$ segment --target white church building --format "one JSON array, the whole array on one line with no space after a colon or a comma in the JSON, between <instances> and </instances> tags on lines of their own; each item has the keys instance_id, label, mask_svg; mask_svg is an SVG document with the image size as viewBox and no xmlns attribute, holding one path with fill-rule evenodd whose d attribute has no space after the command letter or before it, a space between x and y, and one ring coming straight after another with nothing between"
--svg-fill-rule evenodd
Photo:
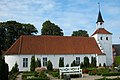
<instances>
[{"instance_id":1,"label":"white church building","mask_svg":"<svg viewBox=\"0 0 120 80\"><path fill-rule=\"evenodd\" d=\"M14 65L17 61L18 66L20 71L29 71L30 69L31 57L34 55L37 60L37 58L41 59L41 66L44 67L46 66L48 60L50 60L52 63L54 68L59 68L59 60L60 58L64 60L64 65L66 66L67 64L71 65L71 63L75 60L79 63L83 62L84 61L84 57L88 57L89 59L89 61L91 61L91 57L96 57L97 65L98 67L100 63L102 65L105 63L107 66L111 66L113 62L112 47L112 33L108 32L104 27L103 29L103 24L104 22L101 15L101 13L99 10L98 18L96 24L97 24L97 28L95 32L90 37L70 36L40 36L24 35L18 38L14 44L6 51L5 56L5 61L8 63L10 71Z\"/></svg>"}]
</instances>

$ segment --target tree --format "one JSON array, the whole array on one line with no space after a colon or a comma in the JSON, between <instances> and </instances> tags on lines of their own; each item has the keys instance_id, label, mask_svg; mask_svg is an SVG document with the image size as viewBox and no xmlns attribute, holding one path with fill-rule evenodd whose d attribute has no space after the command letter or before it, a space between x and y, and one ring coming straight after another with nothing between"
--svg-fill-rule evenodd
<instances>
[{"instance_id":1,"label":"tree","mask_svg":"<svg viewBox=\"0 0 120 80\"><path fill-rule=\"evenodd\" d=\"M79 30L77 31L73 31L72 36L78 36L89 37L88 33L86 32L88 31L83 30Z\"/></svg>"},{"instance_id":2,"label":"tree","mask_svg":"<svg viewBox=\"0 0 120 80\"><path fill-rule=\"evenodd\" d=\"M91 67L96 67L96 58L92 56L91 59Z\"/></svg>"},{"instance_id":3,"label":"tree","mask_svg":"<svg viewBox=\"0 0 120 80\"><path fill-rule=\"evenodd\" d=\"M83 62L81 62L80 67L80 68L84 68L84 66Z\"/></svg>"},{"instance_id":4,"label":"tree","mask_svg":"<svg viewBox=\"0 0 120 80\"><path fill-rule=\"evenodd\" d=\"M64 60L65 59L61 58L59 60L59 67L64 67Z\"/></svg>"},{"instance_id":5,"label":"tree","mask_svg":"<svg viewBox=\"0 0 120 80\"><path fill-rule=\"evenodd\" d=\"M4 36L3 37L4 32L3 34L3 28L0 27L0 80L8 80L8 73L9 71L7 62L6 64L5 61L4 57L2 53L3 44L3 40Z\"/></svg>"},{"instance_id":6,"label":"tree","mask_svg":"<svg viewBox=\"0 0 120 80\"><path fill-rule=\"evenodd\" d=\"M36 28L35 29L34 25L30 24L24 24L14 21L9 21L5 22L0 22L0 31L2 34L1 33L2 38L1 42L2 40L2 50L7 50L21 35L33 35L37 33L38 32Z\"/></svg>"},{"instance_id":7,"label":"tree","mask_svg":"<svg viewBox=\"0 0 120 80\"><path fill-rule=\"evenodd\" d=\"M47 64L47 70L51 71L52 69L53 71L53 66L51 61L49 60Z\"/></svg>"},{"instance_id":8,"label":"tree","mask_svg":"<svg viewBox=\"0 0 120 80\"><path fill-rule=\"evenodd\" d=\"M59 27L57 26L59 25L56 25L50 21L49 20L45 21L42 25L41 34L44 35L50 35L63 36L63 31L62 33L63 30Z\"/></svg>"},{"instance_id":9,"label":"tree","mask_svg":"<svg viewBox=\"0 0 120 80\"><path fill-rule=\"evenodd\" d=\"M76 66L76 61L74 59L72 63L71 62L71 67Z\"/></svg>"},{"instance_id":10,"label":"tree","mask_svg":"<svg viewBox=\"0 0 120 80\"><path fill-rule=\"evenodd\" d=\"M88 68L90 63L89 62L89 58L88 57L84 57L84 67Z\"/></svg>"},{"instance_id":11,"label":"tree","mask_svg":"<svg viewBox=\"0 0 120 80\"><path fill-rule=\"evenodd\" d=\"M32 56L31 59L30 71L35 71L35 56Z\"/></svg>"},{"instance_id":12,"label":"tree","mask_svg":"<svg viewBox=\"0 0 120 80\"><path fill-rule=\"evenodd\" d=\"M36 66L34 67L41 67L41 61L38 57L37 60L35 63Z\"/></svg>"}]
</instances>

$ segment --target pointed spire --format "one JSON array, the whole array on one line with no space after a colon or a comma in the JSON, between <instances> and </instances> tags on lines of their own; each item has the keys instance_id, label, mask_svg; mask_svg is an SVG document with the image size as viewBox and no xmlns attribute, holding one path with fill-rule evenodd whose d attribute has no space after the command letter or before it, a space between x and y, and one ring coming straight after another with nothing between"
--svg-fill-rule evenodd
<instances>
[{"instance_id":1,"label":"pointed spire","mask_svg":"<svg viewBox=\"0 0 120 80\"><path fill-rule=\"evenodd\" d=\"M99 11L97 20L96 24L97 23L99 22L101 26L103 22L104 22L100 11L100 3L98 3L99 7Z\"/></svg>"}]
</instances>

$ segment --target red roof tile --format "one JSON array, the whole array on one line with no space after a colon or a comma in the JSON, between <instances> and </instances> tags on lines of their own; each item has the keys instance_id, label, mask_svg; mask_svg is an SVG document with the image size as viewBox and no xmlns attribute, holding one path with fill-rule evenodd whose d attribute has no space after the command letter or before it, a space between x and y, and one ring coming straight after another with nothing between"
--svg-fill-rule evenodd
<instances>
[{"instance_id":1,"label":"red roof tile","mask_svg":"<svg viewBox=\"0 0 120 80\"><path fill-rule=\"evenodd\" d=\"M94 38L92 37L78 37L68 36L70 37L66 36L21 36L6 52L6 54L10 55L19 54L102 54L102 53L97 44Z\"/></svg>"},{"instance_id":2,"label":"red roof tile","mask_svg":"<svg viewBox=\"0 0 120 80\"><path fill-rule=\"evenodd\" d=\"M98 28L92 35L92 36L96 34L113 34L109 32L105 29L103 28L102 28Z\"/></svg>"}]
</instances>

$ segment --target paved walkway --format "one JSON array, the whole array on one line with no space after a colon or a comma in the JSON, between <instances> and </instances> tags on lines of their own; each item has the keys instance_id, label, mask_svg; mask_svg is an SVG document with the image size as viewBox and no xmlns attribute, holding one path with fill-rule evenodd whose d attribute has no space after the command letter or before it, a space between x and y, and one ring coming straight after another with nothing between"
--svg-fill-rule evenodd
<instances>
[{"instance_id":1,"label":"paved walkway","mask_svg":"<svg viewBox=\"0 0 120 80\"><path fill-rule=\"evenodd\" d=\"M102 76L96 76L98 75L94 76L90 76L87 74L83 74L83 78L71 78L71 80L93 80L103 78ZM62 79L55 78L48 74L47 75L50 79L51 80L64 80ZM108 77L105 78L115 78L120 77L120 76L110 76Z\"/></svg>"},{"instance_id":2,"label":"paved walkway","mask_svg":"<svg viewBox=\"0 0 120 80\"><path fill-rule=\"evenodd\" d=\"M22 73L21 73L18 75L17 76L16 80L22 80Z\"/></svg>"},{"instance_id":3,"label":"paved walkway","mask_svg":"<svg viewBox=\"0 0 120 80\"><path fill-rule=\"evenodd\" d=\"M93 80L101 78L104 78L101 76L96 76L98 75L94 76L90 76L87 74L83 74L83 78L71 78L71 80ZM51 80L62 80L64 79L60 79L50 76L52 75L47 74L47 75L50 79ZM21 73L17 76L16 80L22 80L22 73ZM120 77L120 76L110 76L108 77L105 78L115 78Z\"/></svg>"}]
</instances>

